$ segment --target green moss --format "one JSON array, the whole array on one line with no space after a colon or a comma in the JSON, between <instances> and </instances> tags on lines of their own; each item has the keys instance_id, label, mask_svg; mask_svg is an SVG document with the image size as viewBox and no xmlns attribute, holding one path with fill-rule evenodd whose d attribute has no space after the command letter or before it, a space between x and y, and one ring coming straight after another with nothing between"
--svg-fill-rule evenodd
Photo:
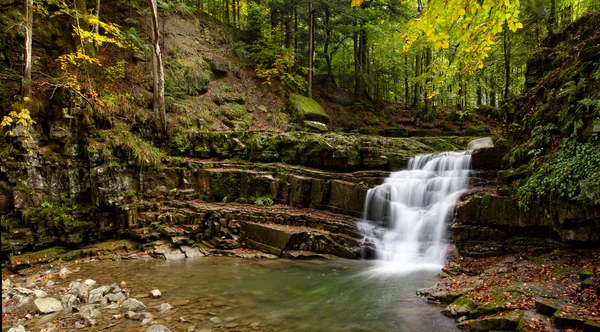
<instances>
[{"instance_id":1,"label":"green moss","mask_svg":"<svg viewBox=\"0 0 600 332\"><path fill-rule=\"evenodd\" d=\"M292 115L293 120L298 122L306 120L311 121L323 122L327 122L329 117L323 108L313 99L296 94L292 94L290 97L290 108Z\"/></svg>"},{"instance_id":2,"label":"green moss","mask_svg":"<svg viewBox=\"0 0 600 332\"><path fill-rule=\"evenodd\" d=\"M466 133L470 135L475 135L480 134L489 133L490 131L488 127L484 125L477 125L467 128Z\"/></svg>"}]
</instances>

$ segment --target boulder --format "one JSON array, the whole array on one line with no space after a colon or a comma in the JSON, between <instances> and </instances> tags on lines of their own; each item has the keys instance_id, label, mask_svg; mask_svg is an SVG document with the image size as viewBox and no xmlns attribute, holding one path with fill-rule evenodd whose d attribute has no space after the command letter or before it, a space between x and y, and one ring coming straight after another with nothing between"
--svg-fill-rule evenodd
<instances>
[{"instance_id":1,"label":"boulder","mask_svg":"<svg viewBox=\"0 0 600 332\"><path fill-rule=\"evenodd\" d=\"M583 328L583 332L600 332L600 323L589 320L584 324Z\"/></svg>"},{"instance_id":2,"label":"boulder","mask_svg":"<svg viewBox=\"0 0 600 332\"><path fill-rule=\"evenodd\" d=\"M48 297L44 297L46 298L39 298L34 301L35 306L37 311L43 314L46 314L60 311L63 309L62 305L60 301L54 298Z\"/></svg>"},{"instance_id":3,"label":"boulder","mask_svg":"<svg viewBox=\"0 0 600 332\"><path fill-rule=\"evenodd\" d=\"M486 137L484 138L476 139L469 142L467 146L468 151L469 150L476 150L484 148L492 148L495 146L491 137Z\"/></svg>"},{"instance_id":4,"label":"boulder","mask_svg":"<svg viewBox=\"0 0 600 332\"><path fill-rule=\"evenodd\" d=\"M159 289L155 289L150 291L150 296L153 298L157 298L161 297L162 294L160 290Z\"/></svg>"},{"instance_id":5,"label":"boulder","mask_svg":"<svg viewBox=\"0 0 600 332\"><path fill-rule=\"evenodd\" d=\"M11 327L8 331L9 332L26 332L26 330L24 326L20 325L19 325L15 327Z\"/></svg>"},{"instance_id":6,"label":"boulder","mask_svg":"<svg viewBox=\"0 0 600 332\"><path fill-rule=\"evenodd\" d=\"M545 298L540 298L535 300L535 309L541 314L548 316L553 316L556 311L560 310L560 309L562 305L558 300Z\"/></svg>"},{"instance_id":7,"label":"boulder","mask_svg":"<svg viewBox=\"0 0 600 332\"><path fill-rule=\"evenodd\" d=\"M291 94L289 102L290 103L289 107L293 120L300 122L301 121L313 121L320 122L325 124L329 122L329 117L321 105L313 99L303 96L296 94Z\"/></svg>"},{"instance_id":8,"label":"boulder","mask_svg":"<svg viewBox=\"0 0 600 332\"><path fill-rule=\"evenodd\" d=\"M122 311L126 311L141 312L146 310L146 306L140 301L134 298L129 298L121 303L121 307Z\"/></svg>"},{"instance_id":9,"label":"boulder","mask_svg":"<svg viewBox=\"0 0 600 332\"><path fill-rule=\"evenodd\" d=\"M507 314L487 317L478 319L466 320L456 325L460 328L468 332L480 332L494 330L512 330L516 329L518 325L521 318L521 313L517 311L513 311Z\"/></svg>"}]
</instances>

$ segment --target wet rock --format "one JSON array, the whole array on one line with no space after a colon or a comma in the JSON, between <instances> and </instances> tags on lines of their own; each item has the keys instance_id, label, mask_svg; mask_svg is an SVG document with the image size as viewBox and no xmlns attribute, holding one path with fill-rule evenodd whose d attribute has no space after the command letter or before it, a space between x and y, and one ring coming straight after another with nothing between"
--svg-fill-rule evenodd
<instances>
[{"instance_id":1,"label":"wet rock","mask_svg":"<svg viewBox=\"0 0 600 332\"><path fill-rule=\"evenodd\" d=\"M105 296L107 297L105 297L108 301L116 303L125 301L127 299L126 295L121 292L117 292L119 293L112 293Z\"/></svg>"},{"instance_id":2,"label":"wet rock","mask_svg":"<svg viewBox=\"0 0 600 332\"><path fill-rule=\"evenodd\" d=\"M121 303L121 307L123 311L127 311L140 312L145 311L147 307L140 301L134 298L129 298Z\"/></svg>"},{"instance_id":3,"label":"wet rock","mask_svg":"<svg viewBox=\"0 0 600 332\"><path fill-rule=\"evenodd\" d=\"M89 298L88 302L91 303L100 303L104 295L105 294L109 292L111 288L110 286L104 286L96 288L89 292Z\"/></svg>"},{"instance_id":4,"label":"wet rock","mask_svg":"<svg viewBox=\"0 0 600 332\"><path fill-rule=\"evenodd\" d=\"M582 281L583 281L593 276L594 275L593 272L587 269L585 269L579 272L579 280Z\"/></svg>"},{"instance_id":5,"label":"wet rock","mask_svg":"<svg viewBox=\"0 0 600 332\"><path fill-rule=\"evenodd\" d=\"M121 319L123 316L120 314L114 314L116 315L112 315L112 319Z\"/></svg>"},{"instance_id":6,"label":"wet rock","mask_svg":"<svg viewBox=\"0 0 600 332\"><path fill-rule=\"evenodd\" d=\"M51 313L55 312L60 311L63 309L61 302L54 298L48 297L44 298L39 298L34 301L35 306L37 311L43 314Z\"/></svg>"},{"instance_id":7,"label":"wet rock","mask_svg":"<svg viewBox=\"0 0 600 332\"><path fill-rule=\"evenodd\" d=\"M197 248L194 248L189 246L181 246L180 248L184 253L187 258L191 258L200 257L204 256L204 254L200 252L201 251Z\"/></svg>"},{"instance_id":8,"label":"wet rock","mask_svg":"<svg viewBox=\"0 0 600 332\"><path fill-rule=\"evenodd\" d=\"M85 283L81 283L77 285L76 290L76 294L81 301L83 302L87 302L89 297L89 290L90 286Z\"/></svg>"},{"instance_id":9,"label":"wet rock","mask_svg":"<svg viewBox=\"0 0 600 332\"><path fill-rule=\"evenodd\" d=\"M325 132L329 131L327 125L321 122L315 121L303 121L303 124L305 128L311 131L318 132Z\"/></svg>"},{"instance_id":10,"label":"wet rock","mask_svg":"<svg viewBox=\"0 0 600 332\"><path fill-rule=\"evenodd\" d=\"M139 312L129 311L125 313L125 318L133 320L140 320L149 319L153 319L154 317L153 315L147 312Z\"/></svg>"},{"instance_id":11,"label":"wet rock","mask_svg":"<svg viewBox=\"0 0 600 332\"><path fill-rule=\"evenodd\" d=\"M159 306L158 310L159 309L160 314L164 314L165 313L173 308L170 304L166 303L163 303Z\"/></svg>"},{"instance_id":12,"label":"wet rock","mask_svg":"<svg viewBox=\"0 0 600 332\"><path fill-rule=\"evenodd\" d=\"M495 330L513 330L517 328L521 315L518 311L514 311L502 316L494 316L478 319L466 320L456 325L460 328L468 332L475 332Z\"/></svg>"},{"instance_id":13,"label":"wet rock","mask_svg":"<svg viewBox=\"0 0 600 332\"><path fill-rule=\"evenodd\" d=\"M24 295L34 295L34 291L27 288L21 287L14 287L13 290L15 292Z\"/></svg>"},{"instance_id":14,"label":"wet rock","mask_svg":"<svg viewBox=\"0 0 600 332\"><path fill-rule=\"evenodd\" d=\"M152 325L146 329L146 332L170 332L170 329L162 325Z\"/></svg>"},{"instance_id":15,"label":"wet rock","mask_svg":"<svg viewBox=\"0 0 600 332\"><path fill-rule=\"evenodd\" d=\"M86 323L86 325L93 320L94 320L102 316L102 312L98 309L98 306L94 304L80 306L78 316L80 316Z\"/></svg>"},{"instance_id":16,"label":"wet rock","mask_svg":"<svg viewBox=\"0 0 600 332\"><path fill-rule=\"evenodd\" d=\"M72 308L75 304L79 303L77 296L73 294L67 293L68 294L64 294L61 298L61 304L63 308L68 309Z\"/></svg>"},{"instance_id":17,"label":"wet rock","mask_svg":"<svg viewBox=\"0 0 600 332\"><path fill-rule=\"evenodd\" d=\"M223 322L223 320L219 317L213 317L209 319L211 320L210 321L215 324L222 324Z\"/></svg>"},{"instance_id":18,"label":"wet rock","mask_svg":"<svg viewBox=\"0 0 600 332\"><path fill-rule=\"evenodd\" d=\"M159 289L155 289L150 291L150 297L154 298L158 298L161 297L162 294L160 290Z\"/></svg>"}]
</instances>

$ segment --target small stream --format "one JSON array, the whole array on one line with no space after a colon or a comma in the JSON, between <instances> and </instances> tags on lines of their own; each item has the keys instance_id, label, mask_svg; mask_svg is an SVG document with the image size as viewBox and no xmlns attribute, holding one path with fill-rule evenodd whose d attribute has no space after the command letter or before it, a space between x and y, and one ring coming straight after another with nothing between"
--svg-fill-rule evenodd
<instances>
[{"instance_id":1,"label":"small stream","mask_svg":"<svg viewBox=\"0 0 600 332\"><path fill-rule=\"evenodd\" d=\"M372 268L374 262L341 260L337 261L308 261L239 259L223 257L207 257L182 261L143 260L131 261L108 261L77 265L81 268L66 279L57 282L67 285L71 280L92 278L101 286L124 281L131 294L146 304L158 323L167 326L173 331L184 331L191 326L195 326L195 330L230 331L246 331L251 330L276 331L456 331L453 320L439 314L441 308L425 302L414 295L416 289L433 285L438 280L434 272L418 272L401 276L374 274ZM123 319L111 320L112 312L106 312L93 330L99 330L109 324L118 324L107 331L146 331L140 322ZM161 316L156 308L164 302L170 303L174 309ZM145 296L154 288L159 288L164 295L159 299L152 299Z\"/></svg>"}]
</instances>

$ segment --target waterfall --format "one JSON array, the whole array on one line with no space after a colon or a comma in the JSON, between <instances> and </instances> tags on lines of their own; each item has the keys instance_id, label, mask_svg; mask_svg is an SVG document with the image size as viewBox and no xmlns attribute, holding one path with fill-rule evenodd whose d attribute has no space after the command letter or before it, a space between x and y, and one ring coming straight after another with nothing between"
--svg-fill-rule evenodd
<instances>
[{"instance_id":1,"label":"waterfall","mask_svg":"<svg viewBox=\"0 0 600 332\"><path fill-rule=\"evenodd\" d=\"M410 159L407 170L392 173L383 184L369 190L365 200L363 220L358 225L365 237L365 241L375 246L378 260L376 269L383 272L407 273L417 270L438 270L443 266L448 243L447 233L448 223L452 216L454 205L467 186L471 161L471 152L449 152L445 153L419 156Z\"/></svg>"}]
</instances>

